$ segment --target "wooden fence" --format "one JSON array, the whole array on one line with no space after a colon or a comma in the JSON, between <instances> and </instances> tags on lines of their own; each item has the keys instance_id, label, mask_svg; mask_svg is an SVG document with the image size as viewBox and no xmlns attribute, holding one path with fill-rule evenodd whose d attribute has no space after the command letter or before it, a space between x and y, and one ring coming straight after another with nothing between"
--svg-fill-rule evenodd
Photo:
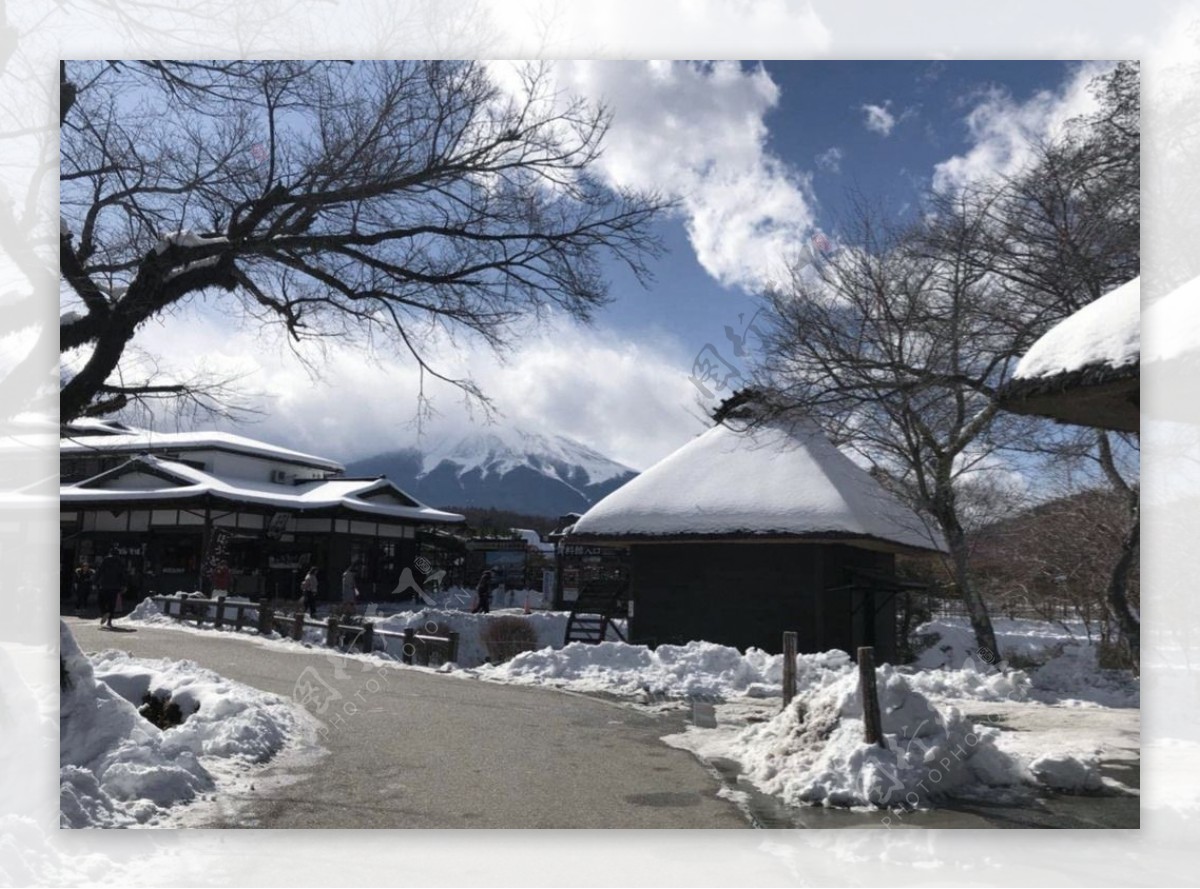
<instances>
[{"instance_id":1,"label":"wooden fence","mask_svg":"<svg viewBox=\"0 0 1200 889\"><path fill-rule=\"evenodd\" d=\"M332 648L349 647L372 653L376 648L376 638L382 642L381 647L386 651L388 639L402 639L401 657L404 664L436 665L456 661L459 645L459 633L450 631L443 635L419 633L410 628L400 632L377 630L371 621L360 622L341 620L332 615L324 621L309 618L302 609L290 614L276 612L272 607L253 602L229 601L223 595L212 599L156 596L152 599L162 608L164 614L182 622L193 621L198 628L209 622L217 629L231 624L237 632L244 629L250 621L249 612L255 612L254 625L260 635L267 635L276 631L297 641L302 640L305 628L322 629L325 645Z\"/></svg>"}]
</instances>

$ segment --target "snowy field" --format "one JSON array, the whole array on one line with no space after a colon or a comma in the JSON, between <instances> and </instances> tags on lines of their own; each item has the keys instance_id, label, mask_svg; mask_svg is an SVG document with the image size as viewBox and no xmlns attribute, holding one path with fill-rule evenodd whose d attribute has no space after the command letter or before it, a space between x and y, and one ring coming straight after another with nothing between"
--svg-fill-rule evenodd
<instances>
[{"instance_id":1,"label":"snowy field","mask_svg":"<svg viewBox=\"0 0 1200 889\"><path fill-rule=\"evenodd\" d=\"M90 659L81 651L64 624L59 633L66 682L60 694L60 825L67 828L180 827L222 804L221 796L231 789L254 781L262 766L285 751L296 757L316 755L316 724L303 709L284 699L231 681L188 661L138 659L117 651L105 651ZM178 705L184 721L174 727L160 728L138 713L147 693Z\"/></svg>"},{"instance_id":2,"label":"snowy field","mask_svg":"<svg viewBox=\"0 0 1200 889\"><path fill-rule=\"evenodd\" d=\"M526 617L542 647L497 664L488 663L480 632L491 617L452 610L429 609L374 617L377 628L400 632L404 627L453 629L460 633L460 662L439 669L458 678L547 687L606 697L637 708L691 713L692 725L665 740L706 760L736 762L741 779L791 805L923 809L955 796L996 798L1021 792L1132 792L1103 771L1138 765L1139 757L1139 683L1129 672L1099 669L1094 645L1078 625L998 618L994 624L1003 657L1018 656L1022 671L979 653L965 618L944 618L921 626L917 632L928 644L915 664L899 667L881 666L878 673L885 746L865 745L855 665L842 651L800 655L797 660L798 697L788 709L781 710L783 658L753 648L745 652L703 641L649 648L617 642L562 645L566 613L536 612ZM179 626L144 602L131 620ZM370 657L400 657L388 647ZM258 640L263 644L297 645L289 640Z\"/></svg>"}]
</instances>

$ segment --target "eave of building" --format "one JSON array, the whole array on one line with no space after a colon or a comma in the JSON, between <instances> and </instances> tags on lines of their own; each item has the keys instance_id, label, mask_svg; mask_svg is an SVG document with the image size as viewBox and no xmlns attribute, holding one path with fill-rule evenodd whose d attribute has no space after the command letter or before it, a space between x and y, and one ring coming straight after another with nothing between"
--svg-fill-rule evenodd
<instances>
[{"instance_id":1,"label":"eave of building","mask_svg":"<svg viewBox=\"0 0 1200 889\"><path fill-rule=\"evenodd\" d=\"M1001 408L1013 413L1043 417L1064 423L1125 432L1138 432L1140 428L1140 365L1135 362L1115 368L1105 365L1093 365L1074 371L1037 378L1014 380L1002 388L997 399Z\"/></svg>"},{"instance_id":2,"label":"eave of building","mask_svg":"<svg viewBox=\"0 0 1200 889\"><path fill-rule=\"evenodd\" d=\"M762 544L845 545L877 551L914 555L941 555L943 551L930 547L918 547L868 535L857 535L839 531L815 532L801 534L785 532L731 532L725 533L683 533L602 535L580 534L566 534L559 539L566 545L578 544L615 547L709 543L748 545Z\"/></svg>"}]
</instances>

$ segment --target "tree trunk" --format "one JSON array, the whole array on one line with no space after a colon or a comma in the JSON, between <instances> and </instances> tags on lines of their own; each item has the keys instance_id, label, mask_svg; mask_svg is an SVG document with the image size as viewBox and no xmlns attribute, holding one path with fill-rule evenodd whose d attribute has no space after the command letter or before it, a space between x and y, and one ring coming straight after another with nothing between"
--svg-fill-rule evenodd
<instances>
[{"instance_id":1,"label":"tree trunk","mask_svg":"<svg viewBox=\"0 0 1200 889\"><path fill-rule=\"evenodd\" d=\"M1001 656L986 603L971 582L968 569L968 546L965 533L952 507L946 507L939 511L937 518L946 539L950 552L954 581L967 610L976 641L978 659L990 665L999 664Z\"/></svg>"},{"instance_id":2,"label":"tree trunk","mask_svg":"<svg viewBox=\"0 0 1200 889\"><path fill-rule=\"evenodd\" d=\"M1128 583L1134 559L1139 546L1140 530L1140 520L1136 518L1122 543L1118 559L1112 570L1107 593L1108 602L1123 636L1129 646L1134 672L1139 672L1140 664L1140 623L1128 601Z\"/></svg>"}]
</instances>

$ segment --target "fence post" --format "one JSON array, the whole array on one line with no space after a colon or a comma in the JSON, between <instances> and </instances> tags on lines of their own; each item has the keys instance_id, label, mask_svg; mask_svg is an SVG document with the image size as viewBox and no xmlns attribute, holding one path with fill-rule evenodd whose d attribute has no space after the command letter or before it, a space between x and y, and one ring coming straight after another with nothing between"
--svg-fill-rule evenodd
<instances>
[{"instance_id":1,"label":"fence post","mask_svg":"<svg viewBox=\"0 0 1200 889\"><path fill-rule=\"evenodd\" d=\"M860 699L862 706L866 743L885 747L882 730L874 660L874 650L872 646L858 647L859 687Z\"/></svg>"},{"instance_id":2,"label":"fence post","mask_svg":"<svg viewBox=\"0 0 1200 889\"><path fill-rule=\"evenodd\" d=\"M364 622L361 638L364 653L371 653L374 649L374 627L373 622L368 621Z\"/></svg>"},{"instance_id":3,"label":"fence post","mask_svg":"<svg viewBox=\"0 0 1200 889\"><path fill-rule=\"evenodd\" d=\"M247 606L240 605L236 606L235 627L235 631L240 632L244 627L246 607Z\"/></svg>"},{"instance_id":4,"label":"fence post","mask_svg":"<svg viewBox=\"0 0 1200 889\"><path fill-rule=\"evenodd\" d=\"M294 614L293 623L291 631L292 638L296 641L302 641L303 637L304 623L305 616L303 610Z\"/></svg>"},{"instance_id":5,"label":"fence post","mask_svg":"<svg viewBox=\"0 0 1200 889\"><path fill-rule=\"evenodd\" d=\"M336 617L331 616L327 619L326 626L327 630L326 635L326 645L331 648L337 645L339 633L339 625Z\"/></svg>"},{"instance_id":6,"label":"fence post","mask_svg":"<svg viewBox=\"0 0 1200 889\"><path fill-rule=\"evenodd\" d=\"M448 641L447 652L447 662L452 662L457 663L457 657L459 642L459 633L455 631L449 631L447 634Z\"/></svg>"},{"instance_id":7,"label":"fence post","mask_svg":"<svg viewBox=\"0 0 1200 889\"><path fill-rule=\"evenodd\" d=\"M795 697L797 681L796 673L797 659L797 633L793 631L783 632L783 708L787 708Z\"/></svg>"},{"instance_id":8,"label":"fence post","mask_svg":"<svg viewBox=\"0 0 1200 889\"><path fill-rule=\"evenodd\" d=\"M415 629L410 627L403 630L404 638L402 650L402 662L409 665L413 664L415 651Z\"/></svg>"},{"instance_id":9,"label":"fence post","mask_svg":"<svg viewBox=\"0 0 1200 889\"><path fill-rule=\"evenodd\" d=\"M215 598L216 604L216 614L214 622L214 628L219 629L223 626L224 620L224 608L225 596L219 596Z\"/></svg>"},{"instance_id":10,"label":"fence post","mask_svg":"<svg viewBox=\"0 0 1200 889\"><path fill-rule=\"evenodd\" d=\"M274 627L274 609L264 606L259 609L258 631L260 635L266 635L272 632Z\"/></svg>"}]
</instances>

